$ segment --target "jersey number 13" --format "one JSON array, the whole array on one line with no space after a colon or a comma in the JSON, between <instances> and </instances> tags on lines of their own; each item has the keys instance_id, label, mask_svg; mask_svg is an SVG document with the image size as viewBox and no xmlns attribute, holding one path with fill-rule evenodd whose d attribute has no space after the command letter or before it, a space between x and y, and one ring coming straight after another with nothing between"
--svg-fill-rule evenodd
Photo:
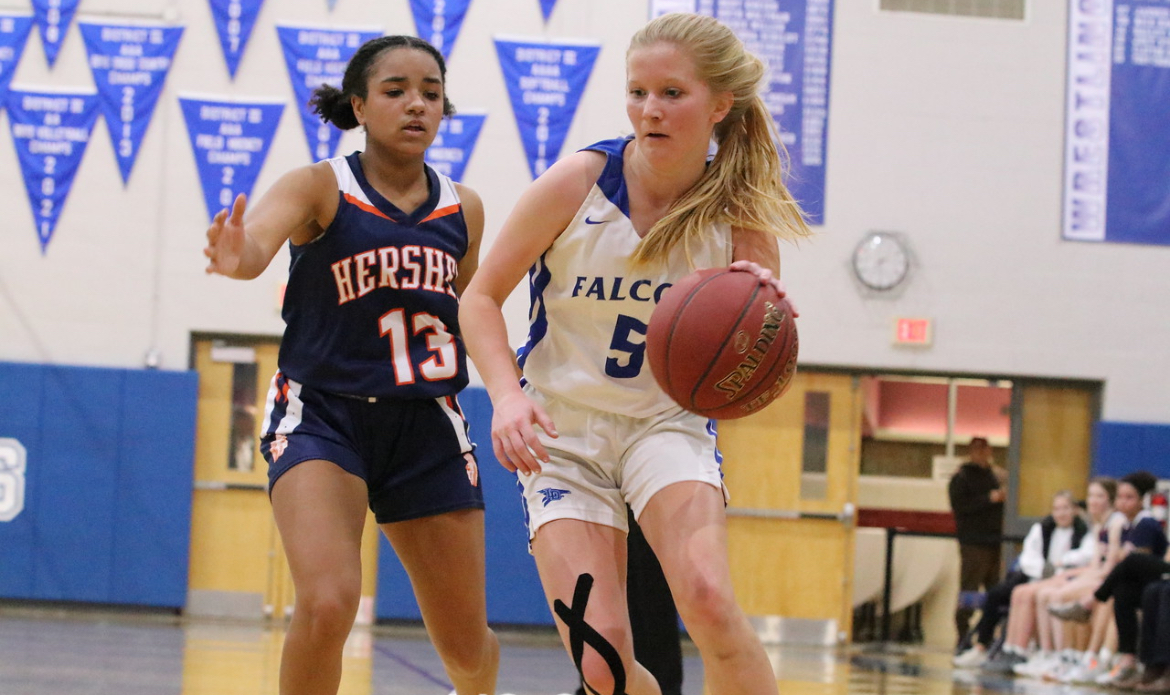
<instances>
[{"instance_id":1,"label":"jersey number 13","mask_svg":"<svg viewBox=\"0 0 1170 695\"><path fill-rule=\"evenodd\" d=\"M433 355L418 365L418 373L425 381L437 381L451 378L457 375L458 363L454 337L439 318L426 312L412 314L409 322L414 335L425 333L426 347ZM405 310L400 308L384 314L379 321L380 336L389 336L392 362L396 381L399 386L416 383L415 370L411 360L408 338L408 324Z\"/></svg>"}]
</instances>

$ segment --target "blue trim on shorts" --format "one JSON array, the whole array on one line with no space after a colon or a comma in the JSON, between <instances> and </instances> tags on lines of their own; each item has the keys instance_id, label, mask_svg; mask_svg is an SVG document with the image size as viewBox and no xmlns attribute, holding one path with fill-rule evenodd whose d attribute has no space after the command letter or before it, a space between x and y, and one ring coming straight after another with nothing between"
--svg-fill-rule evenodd
<instances>
[{"instance_id":1,"label":"blue trim on shorts","mask_svg":"<svg viewBox=\"0 0 1170 695\"><path fill-rule=\"evenodd\" d=\"M525 494L523 485L517 473L512 474L516 477L516 486L520 494L519 495L521 501L526 537L528 539L531 535L531 519Z\"/></svg>"},{"instance_id":2,"label":"blue trim on shorts","mask_svg":"<svg viewBox=\"0 0 1170 695\"><path fill-rule=\"evenodd\" d=\"M713 419L708 419L706 427L707 432L715 439L714 452L715 460L718 465L721 479L724 477L722 466L724 459L723 455L718 446L717 421Z\"/></svg>"}]
</instances>

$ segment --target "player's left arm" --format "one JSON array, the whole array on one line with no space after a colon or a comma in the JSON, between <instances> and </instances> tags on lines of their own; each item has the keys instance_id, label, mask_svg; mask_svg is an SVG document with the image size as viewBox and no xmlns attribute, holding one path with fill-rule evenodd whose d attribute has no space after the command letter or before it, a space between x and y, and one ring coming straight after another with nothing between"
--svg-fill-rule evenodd
<instances>
[{"instance_id":1,"label":"player's left arm","mask_svg":"<svg viewBox=\"0 0 1170 695\"><path fill-rule=\"evenodd\" d=\"M732 270L750 272L757 276L762 284L771 284L781 298L786 296L785 284L779 279L780 271L780 258L778 240L775 236L758 230L751 230L736 227L732 231ZM799 315L793 304L793 316ZM788 304L792 305L791 299Z\"/></svg>"},{"instance_id":2,"label":"player's left arm","mask_svg":"<svg viewBox=\"0 0 1170 695\"><path fill-rule=\"evenodd\" d=\"M455 185L460 197L462 210L467 229L468 245L466 252L459 264L455 287L456 293L461 297L478 268L480 250L484 226L484 210L482 200L474 190L457 182Z\"/></svg>"}]
</instances>

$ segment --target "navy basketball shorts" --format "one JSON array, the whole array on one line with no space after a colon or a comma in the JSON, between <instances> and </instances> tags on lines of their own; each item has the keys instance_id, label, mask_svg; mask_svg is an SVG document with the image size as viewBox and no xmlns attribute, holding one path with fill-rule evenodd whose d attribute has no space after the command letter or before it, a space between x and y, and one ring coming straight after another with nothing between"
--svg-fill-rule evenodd
<instances>
[{"instance_id":1,"label":"navy basketball shorts","mask_svg":"<svg viewBox=\"0 0 1170 695\"><path fill-rule=\"evenodd\" d=\"M468 437L468 425L454 396L431 399L367 399L327 393L293 381L277 371L269 391L260 449L268 464L269 494L284 473L303 461L326 460L367 482L369 505L379 523L402 521L463 509L484 509L484 503L473 446Z\"/></svg>"}]
</instances>

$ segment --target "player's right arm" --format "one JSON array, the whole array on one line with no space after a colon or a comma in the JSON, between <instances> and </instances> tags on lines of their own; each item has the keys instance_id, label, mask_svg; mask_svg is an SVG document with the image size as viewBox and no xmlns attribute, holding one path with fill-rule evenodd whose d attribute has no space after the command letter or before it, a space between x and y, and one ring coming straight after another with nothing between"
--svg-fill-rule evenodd
<instances>
[{"instance_id":1,"label":"player's right arm","mask_svg":"<svg viewBox=\"0 0 1170 695\"><path fill-rule=\"evenodd\" d=\"M317 237L332 221L338 207L338 198L336 180L328 163L321 162L287 172L248 210L246 195L240 193L229 210L221 210L214 218L207 232L208 242L203 254L210 260L205 271L239 279L253 279L263 272L282 245L290 240L298 244L306 243Z\"/></svg>"},{"instance_id":2,"label":"player's right arm","mask_svg":"<svg viewBox=\"0 0 1170 695\"><path fill-rule=\"evenodd\" d=\"M605 156L591 152L579 152L560 160L533 182L520 197L474 277L461 297L460 324L467 350L483 379L493 405L492 442L497 459L507 468L525 473L540 472L539 460L548 461L548 454L535 435L534 423L551 436L556 436L555 427L545 411L521 390L517 377L514 354L509 343L502 308L504 302L532 266L572 221L604 165Z\"/></svg>"}]
</instances>

